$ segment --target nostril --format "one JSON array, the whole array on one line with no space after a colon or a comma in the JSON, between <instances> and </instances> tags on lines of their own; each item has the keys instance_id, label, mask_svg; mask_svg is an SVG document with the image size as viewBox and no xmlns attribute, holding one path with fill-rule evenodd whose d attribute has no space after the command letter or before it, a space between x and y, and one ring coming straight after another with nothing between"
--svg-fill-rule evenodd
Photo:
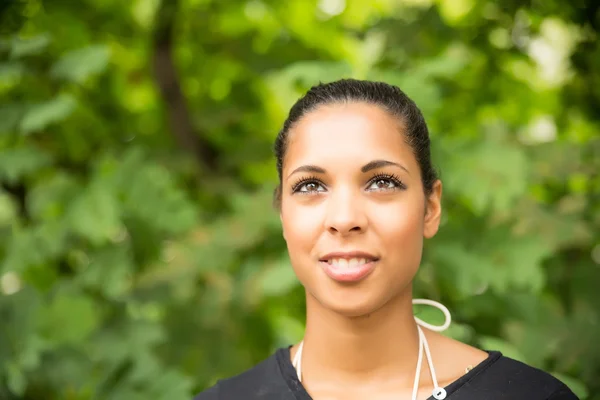
<instances>
[{"instance_id":1,"label":"nostril","mask_svg":"<svg viewBox=\"0 0 600 400\"><path fill-rule=\"evenodd\" d=\"M348 231L346 232L351 232L362 231L362 229L360 226L356 226L346 230ZM330 228L329 226L329 230L335 232L339 232L346 231L345 229L336 228L335 226L331 226Z\"/></svg>"}]
</instances>

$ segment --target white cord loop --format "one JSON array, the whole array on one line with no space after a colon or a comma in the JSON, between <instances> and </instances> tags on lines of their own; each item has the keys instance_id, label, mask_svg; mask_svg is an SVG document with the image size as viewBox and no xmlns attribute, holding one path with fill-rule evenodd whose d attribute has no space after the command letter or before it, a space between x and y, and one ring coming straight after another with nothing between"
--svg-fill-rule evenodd
<instances>
[{"instance_id":1,"label":"white cord loop","mask_svg":"<svg viewBox=\"0 0 600 400\"><path fill-rule=\"evenodd\" d=\"M414 317L418 325L422 326L433 331L440 332L444 331L450 326L451 322L451 316L450 312L447 307L440 303L432 300L424 299L413 299L412 301L413 305L427 305L435 307L442 311L445 317L445 323L439 326L433 325L423 321L417 317Z\"/></svg>"},{"instance_id":2,"label":"white cord loop","mask_svg":"<svg viewBox=\"0 0 600 400\"><path fill-rule=\"evenodd\" d=\"M411 400L417 400L417 397L424 350L426 355L431 377L434 385L432 393L435 400L442 400L447 397L447 393L445 389L438 386L437 378L435 372L431 355L427 340L421 328L421 326L436 332L441 332L447 329L451 323L451 316L449 310L443 305L436 301L424 299L413 299L413 305L429 305L437 308L443 312L445 317L445 323L439 326L429 324L414 316L416 322L419 336L419 351ZM297 372L298 380L302 382L302 367L301 362L304 341L301 341L292 363Z\"/></svg>"}]
</instances>

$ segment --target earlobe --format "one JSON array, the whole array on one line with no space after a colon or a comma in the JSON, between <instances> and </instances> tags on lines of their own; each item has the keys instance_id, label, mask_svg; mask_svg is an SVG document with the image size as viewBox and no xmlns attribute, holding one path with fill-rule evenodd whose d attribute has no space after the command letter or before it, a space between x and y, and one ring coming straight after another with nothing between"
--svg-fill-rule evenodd
<instances>
[{"instance_id":1,"label":"earlobe","mask_svg":"<svg viewBox=\"0 0 600 400\"><path fill-rule=\"evenodd\" d=\"M434 184L431 193L426 202L426 210L424 220L424 237L428 239L433 237L437 233L441 218L442 208L441 204L442 190L442 182L438 179Z\"/></svg>"}]
</instances>

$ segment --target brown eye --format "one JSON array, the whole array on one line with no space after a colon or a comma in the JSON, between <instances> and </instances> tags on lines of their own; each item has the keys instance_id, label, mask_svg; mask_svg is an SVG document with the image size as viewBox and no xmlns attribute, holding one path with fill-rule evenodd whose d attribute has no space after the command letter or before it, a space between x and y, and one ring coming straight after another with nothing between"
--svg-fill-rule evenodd
<instances>
[{"instance_id":1,"label":"brown eye","mask_svg":"<svg viewBox=\"0 0 600 400\"><path fill-rule=\"evenodd\" d=\"M385 178L377 178L371 183L368 189L377 191L382 190L386 190L393 189L397 186L396 185L392 180Z\"/></svg>"},{"instance_id":2,"label":"brown eye","mask_svg":"<svg viewBox=\"0 0 600 400\"><path fill-rule=\"evenodd\" d=\"M392 176L377 176L371 180L368 186L367 191L390 191L395 190L400 188L404 188L404 186L400 180Z\"/></svg>"},{"instance_id":3,"label":"brown eye","mask_svg":"<svg viewBox=\"0 0 600 400\"><path fill-rule=\"evenodd\" d=\"M314 181L308 181L306 182L298 185L294 191L295 192L305 194L309 194L313 193L324 192L325 190L323 186L323 185L318 182Z\"/></svg>"},{"instance_id":4,"label":"brown eye","mask_svg":"<svg viewBox=\"0 0 600 400\"><path fill-rule=\"evenodd\" d=\"M393 186L393 183L388 180L382 179L380 179L376 181L375 184L378 188L383 189L390 188L388 187Z\"/></svg>"}]
</instances>

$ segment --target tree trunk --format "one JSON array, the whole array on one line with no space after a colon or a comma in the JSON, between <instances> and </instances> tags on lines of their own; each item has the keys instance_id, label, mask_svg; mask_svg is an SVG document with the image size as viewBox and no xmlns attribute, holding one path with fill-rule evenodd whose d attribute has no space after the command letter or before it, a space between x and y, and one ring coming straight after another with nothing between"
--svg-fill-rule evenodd
<instances>
[{"instance_id":1,"label":"tree trunk","mask_svg":"<svg viewBox=\"0 0 600 400\"><path fill-rule=\"evenodd\" d=\"M155 77L163 99L168 117L170 130L179 146L193 155L208 170L216 170L216 153L209 143L200 136L194 128L185 98L183 94L173 59L172 53L174 28L179 0L163 0L157 12L155 20L155 29L153 37L153 64Z\"/></svg>"}]
</instances>

